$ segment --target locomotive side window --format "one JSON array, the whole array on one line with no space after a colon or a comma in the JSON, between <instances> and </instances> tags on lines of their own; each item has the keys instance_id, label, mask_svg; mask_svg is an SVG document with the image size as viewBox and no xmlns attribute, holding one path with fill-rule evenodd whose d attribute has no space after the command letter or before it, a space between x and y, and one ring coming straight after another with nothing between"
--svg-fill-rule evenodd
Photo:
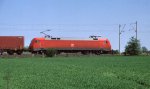
<instances>
[{"instance_id":1,"label":"locomotive side window","mask_svg":"<svg viewBox=\"0 0 150 89\"><path fill-rule=\"evenodd\" d=\"M105 41L104 40L104 44L107 44L109 42Z\"/></svg>"}]
</instances>

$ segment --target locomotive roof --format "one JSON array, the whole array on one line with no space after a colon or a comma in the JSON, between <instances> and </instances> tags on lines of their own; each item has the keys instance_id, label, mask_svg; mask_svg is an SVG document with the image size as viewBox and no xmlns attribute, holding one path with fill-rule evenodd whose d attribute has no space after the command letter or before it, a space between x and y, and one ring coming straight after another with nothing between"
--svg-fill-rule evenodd
<instances>
[{"instance_id":1,"label":"locomotive roof","mask_svg":"<svg viewBox=\"0 0 150 89\"><path fill-rule=\"evenodd\" d=\"M52 38L45 38L41 37L43 38L34 38L37 40L107 40L107 38L95 38L97 39L89 38L56 38L58 37Z\"/></svg>"}]
</instances>

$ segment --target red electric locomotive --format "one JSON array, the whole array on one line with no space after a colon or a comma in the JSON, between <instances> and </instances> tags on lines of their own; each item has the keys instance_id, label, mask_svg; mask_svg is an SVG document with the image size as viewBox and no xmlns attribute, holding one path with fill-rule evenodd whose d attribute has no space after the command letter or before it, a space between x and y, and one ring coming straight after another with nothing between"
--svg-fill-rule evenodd
<instances>
[{"instance_id":1,"label":"red electric locomotive","mask_svg":"<svg viewBox=\"0 0 150 89\"><path fill-rule=\"evenodd\" d=\"M45 52L48 48L57 50L58 53L65 52L73 53L76 52L80 52L84 54L92 53L96 54L107 53L111 51L111 46L110 42L107 38L103 38L95 36L90 36L90 38L86 39L80 39L64 38L55 38L51 37L39 38L34 38L31 42L29 48L31 52L36 53L40 53Z\"/></svg>"}]
</instances>

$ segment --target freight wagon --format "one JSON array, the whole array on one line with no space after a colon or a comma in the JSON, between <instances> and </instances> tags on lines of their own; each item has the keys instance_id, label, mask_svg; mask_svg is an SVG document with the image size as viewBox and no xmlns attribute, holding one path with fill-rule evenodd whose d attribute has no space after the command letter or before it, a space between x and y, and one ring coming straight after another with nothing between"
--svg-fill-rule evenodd
<instances>
[{"instance_id":1,"label":"freight wagon","mask_svg":"<svg viewBox=\"0 0 150 89\"><path fill-rule=\"evenodd\" d=\"M76 52L81 52L83 54L93 53L96 54L107 53L111 51L111 46L110 41L106 38L102 38L94 36L91 37L87 39L80 39L64 38L55 38L51 37L47 38L34 38L31 42L29 48L32 53L45 53L48 48L57 50L57 53L66 52L70 52L68 53L73 52L73 53Z\"/></svg>"},{"instance_id":2,"label":"freight wagon","mask_svg":"<svg viewBox=\"0 0 150 89\"><path fill-rule=\"evenodd\" d=\"M1 53L6 52L10 55L13 55L14 53L18 53L16 54L21 55L23 51L24 45L24 37L22 36L0 36L0 53L3 54Z\"/></svg>"}]
</instances>

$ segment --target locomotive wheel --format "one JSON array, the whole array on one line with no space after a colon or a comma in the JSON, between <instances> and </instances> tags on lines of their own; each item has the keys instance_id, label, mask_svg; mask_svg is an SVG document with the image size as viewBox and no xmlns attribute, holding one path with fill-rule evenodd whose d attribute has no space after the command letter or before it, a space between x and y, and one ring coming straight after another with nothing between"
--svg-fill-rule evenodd
<instances>
[{"instance_id":1,"label":"locomotive wheel","mask_svg":"<svg viewBox=\"0 0 150 89\"><path fill-rule=\"evenodd\" d=\"M12 50L8 50L7 52L9 55L13 55L14 53L14 51Z\"/></svg>"},{"instance_id":2,"label":"locomotive wheel","mask_svg":"<svg viewBox=\"0 0 150 89\"><path fill-rule=\"evenodd\" d=\"M0 55L4 54L3 53L2 49L1 51L0 49Z\"/></svg>"},{"instance_id":3,"label":"locomotive wheel","mask_svg":"<svg viewBox=\"0 0 150 89\"><path fill-rule=\"evenodd\" d=\"M16 54L17 53L19 55L20 55L24 52L21 50L17 50Z\"/></svg>"},{"instance_id":4,"label":"locomotive wheel","mask_svg":"<svg viewBox=\"0 0 150 89\"><path fill-rule=\"evenodd\" d=\"M91 53L88 51L83 51L82 54L85 55L87 55Z\"/></svg>"},{"instance_id":5,"label":"locomotive wheel","mask_svg":"<svg viewBox=\"0 0 150 89\"><path fill-rule=\"evenodd\" d=\"M96 55L100 55L101 53L101 51L96 51L95 53Z\"/></svg>"}]
</instances>

